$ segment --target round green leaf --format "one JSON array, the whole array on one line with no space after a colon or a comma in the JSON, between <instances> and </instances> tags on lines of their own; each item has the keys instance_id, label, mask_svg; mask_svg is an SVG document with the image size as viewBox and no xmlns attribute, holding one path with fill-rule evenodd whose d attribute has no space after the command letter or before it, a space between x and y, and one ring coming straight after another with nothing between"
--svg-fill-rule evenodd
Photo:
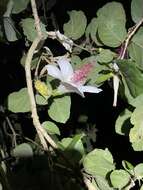
<instances>
[{"instance_id":1,"label":"round green leaf","mask_svg":"<svg viewBox=\"0 0 143 190\"><path fill-rule=\"evenodd\" d=\"M141 0L132 0L131 5L131 14L132 18L135 23L139 22L143 17L143 10L142 12L143 8L143 1Z\"/></svg>"},{"instance_id":2,"label":"round green leaf","mask_svg":"<svg viewBox=\"0 0 143 190\"><path fill-rule=\"evenodd\" d=\"M143 178L143 163L138 164L136 167L135 165L134 172L134 173L138 180Z\"/></svg>"},{"instance_id":3,"label":"round green leaf","mask_svg":"<svg viewBox=\"0 0 143 190\"><path fill-rule=\"evenodd\" d=\"M97 61L101 63L108 63L112 61L115 55L116 54L111 51L112 50L106 49L101 49L101 50L97 57Z\"/></svg>"},{"instance_id":4,"label":"round green leaf","mask_svg":"<svg viewBox=\"0 0 143 190\"><path fill-rule=\"evenodd\" d=\"M15 113L22 112L29 112L30 110L30 105L28 93L27 88L22 88L22 89L16 92L11 93L8 97L8 109L13 112Z\"/></svg>"},{"instance_id":5,"label":"round green leaf","mask_svg":"<svg viewBox=\"0 0 143 190\"><path fill-rule=\"evenodd\" d=\"M67 123L65 122L69 119L70 113L71 101L70 96L62 96L64 97L57 98L57 97L53 99L53 101L48 110L48 113L51 118L52 119L57 122L63 123Z\"/></svg>"},{"instance_id":6,"label":"round green leaf","mask_svg":"<svg viewBox=\"0 0 143 190\"><path fill-rule=\"evenodd\" d=\"M49 134L53 135L54 134L60 135L60 131L56 124L50 121L46 121L42 123L42 125L46 130Z\"/></svg>"},{"instance_id":7,"label":"round green leaf","mask_svg":"<svg viewBox=\"0 0 143 190\"><path fill-rule=\"evenodd\" d=\"M97 13L98 19L98 34L101 41L106 45L112 47L116 47L120 46L123 41L125 40L126 36L126 27L125 29L126 18L124 10L122 4L121 4L117 2L110 2L105 5L100 9L99 9Z\"/></svg>"},{"instance_id":8,"label":"round green leaf","mask_svg":"<svg viewBox=\"0 0 143 190\"><path fill-rule=\"evenodd\" d=\"M34 40L37 36L37 32L35 28L35 23L34 19L30 18L25 18L27 19L22 19L21 23L22 29L23 27L24 34L27 38L29 41L34 41ZM44 24L42 23L40 23L40 25L42 32L43 33L45 38L47 37L46 28Z\"/></svg>"},{"instance_id":9,"label":"round green leaf","mask_svg":"<svg viewBox=\"0 0 143 190\"><path fill-rule=\"evenodd\" d=\"M26 9L28 4L30 1L31 0L13 0L14 5L13 6L12 12L13 14L17 14Z\"/></svg>"},{"instance_id":10,"label":"round green leaf","mask_svg":"<svg viewBox=\"0 0 143 190\"><path fill-rule=\"evenodd\" d=\"M103 150L101 149L96 149L91 152L87 154L83 161L83 165L86 172L93 175L94 176L98 175L101 176L105 177L107 174L109 172L115 169L115 167L113 163L113 159L111 154L108 150L108 149Z\"/></svg>"},{"instance_id":11,"label":"round green leaf","mask_svg":"<svg viewBox=\"0 0 143 190\"><path fill-rule=\"evenodd\" d=\"M16 146L12 151L12 155L15 157L22 157L20 158L28 157L32 157L33 155L33 150L31 146L27 143L23 143L21 144Z\"/></svg>"},{"instance_id":12,"label":"round green leaf","mask_svg":"<svg viewBox=\"0 0 143 190\"><path fill-rule=\"evenodd\" d=\"M87 22L86 16L85 16L84 12L80 11L73 10L69 12L68 13L70 17L70 18L69 22L64 24L63 28L64 32L64 34L70 38L74 39L72 40L76 40L78 39L84 34Z\"/></svg>"},{"instance_id":13,"label":"round green leaf","mask_svg":"<svg viewBox=\"0 0 143 190\"><path fill-rule=\"evenodd\" d=\"M130 182L130 178L131 178L129 174L129 173L124 170L115 170L111 173L110 178L111 182L114 188L119 188L120 189L124 187Z\"/></svg>"}]
</instances>

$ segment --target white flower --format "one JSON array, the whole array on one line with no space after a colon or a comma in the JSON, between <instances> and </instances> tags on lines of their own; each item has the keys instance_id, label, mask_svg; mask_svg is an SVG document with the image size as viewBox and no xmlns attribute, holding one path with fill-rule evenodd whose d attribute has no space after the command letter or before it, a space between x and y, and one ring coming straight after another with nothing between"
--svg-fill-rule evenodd
<instances>
[{"instance_id":1,"label":"white flower","mask_svg":"<svg viewBox=\"0 0 143 190\"><path fill-rule=\"evenodd\" d=\"M83 97L84 97L84 92L94 93L98 93L103 91L95 86L84 85L86 81L87 74L89 73L93 66L93 65L89 63L82 66L79 70L73 71L73 69L68 59L66 58L61 58L57 61L58 65L58 66L48 64L46 67L49 75L61 81L60 86L59 85L58 90L62 93L70 92L74 92L77 93Z\"/></svg>"}]
</instances>

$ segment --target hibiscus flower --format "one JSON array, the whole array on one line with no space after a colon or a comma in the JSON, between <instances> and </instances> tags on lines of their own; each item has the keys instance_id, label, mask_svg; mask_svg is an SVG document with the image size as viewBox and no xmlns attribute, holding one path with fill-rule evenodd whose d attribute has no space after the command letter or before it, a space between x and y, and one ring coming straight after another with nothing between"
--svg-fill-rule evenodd
<instances>
[{"instance_id":1,"label":"hibiscus flower","mask_svg":"<svg viewBox=\"0 0 143 190\"><path fill-rule=\"evenodd\" d=\"M85 85L86 79L87 76L93 67L93 66L91 63L85 64L79 69L74 71L72 67L72 66L67 58L60 58L57 62L57 66L49 64L46 67L47 70L49 75L55 78L60 80L60 84L58 88L58 90L60 93L64 93L73 92L78 94L84 97L84 92L93 93L98 93L102 91L101 89L96 87L96 86Z\"/></svg>"}]
</instances>

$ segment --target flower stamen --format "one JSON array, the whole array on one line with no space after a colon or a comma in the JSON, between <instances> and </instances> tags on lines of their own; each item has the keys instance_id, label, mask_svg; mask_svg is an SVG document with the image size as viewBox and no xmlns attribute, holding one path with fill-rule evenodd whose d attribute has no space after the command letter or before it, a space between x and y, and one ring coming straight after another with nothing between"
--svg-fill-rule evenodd
<instances>
[{"instance_id":1,"label":"flower stamen","mask_svg":"<svg viewBox=\"0 0 143 190\"><path fill-rule=\"evenodd\" d=\"M75 71L71 80L73 83L84 83L86 79L87 76L93 67L94 66L90 63L83 65L81 68Z\"/></svg>"}]
</instances>

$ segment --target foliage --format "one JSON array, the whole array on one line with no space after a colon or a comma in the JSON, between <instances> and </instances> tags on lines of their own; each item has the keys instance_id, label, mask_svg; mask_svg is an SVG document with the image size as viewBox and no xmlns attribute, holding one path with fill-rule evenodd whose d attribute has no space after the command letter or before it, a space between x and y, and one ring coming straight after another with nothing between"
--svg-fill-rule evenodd
<instances>
[{"instance_id":1,"label":"foliage","mask_svg":"<svg viewBox=\"0 0 143 190\"><path fill-rule=\"evenodd\" d=\"M87 178L96 190L128 190L135 186L137 180L141 189L143 189L143 185L139 182L143 180L143 163L139 163L134 166L129 162L124 160L120 169L117 165L108 147L100 148L93 145L96 140L96 126L88 122L88 115L80 116L78 123L86 128L74 127L74 132L65 137L63 134L68 132L66 128L72 120L72 114L77 111L72 109L72 93L78 94L84 99L87 93L105 94L102 90L102 85L108 83L113 86L115 100L119 89L118 95L126 103L126 107L118 116L115 123L115 132L119 135L126 135L134 151L143 151L143 108L142 110L143 97L143 27L141 27L143 20L143 4L142 0L131 0L131 14L132 20L126 19L126 11L121 3L115 1L107 3L97 10L94 17L90 21L85 13L81 10L74 10L68 11L68 21L58 28L50 31L56 21L53 19L52 27L45 21L49 11L46 5L53 7L56 1L43 1L44 5L39 1L37 1L37 7L39 14L40 20L39 24L43 37L41 42L35 51L31 63L32 80L29 76L25 80L31 80L33 86L35 107L33 102L29 99L30 91L26 86L14 92L10 93L6 99L7 105L4 104L3 115L7 111L10 116L6 116L5 120L9 128L6 133L9 139L10 149L3 141L1 148L0 189L9 188L6 173L2 167L3 161L9 154L19 162L19 159L27 159L32 158L35 163L36 157L41 157L45 160L43 170L46 174L46 179L50 185L50 189L83 189L83 178ZM32 18L31 5L30 0L11 0L0 2L0 11L4 12L0 24L0 41L4 43L10 43L22 40L25 44L25 49L21 58L21 65L26 69L25 65L29 54L28 50L35 39L38 35L35 25L35 18ZM33 123L38 133L31 139L24 136L17 127L21 126L17 121L18 114L23 114L26 118L30 117L31 109L38 111L38 118L42 125L40 130L36 128L33 112L32 113ZM57 146L56 150L49 145L49 149L46 153L40 142L45 141L41 137L42 129L54 141ZM64 47L65 54L61 55L60 51L56 54L48 42L54 40ZM130 26L126 27L126 22L130 23ZM9 119L12 114L12 123ZM18 21L15 19L18 15ZM115 84L115 76L117 80Z\"/></svg>"}]
</instances>

